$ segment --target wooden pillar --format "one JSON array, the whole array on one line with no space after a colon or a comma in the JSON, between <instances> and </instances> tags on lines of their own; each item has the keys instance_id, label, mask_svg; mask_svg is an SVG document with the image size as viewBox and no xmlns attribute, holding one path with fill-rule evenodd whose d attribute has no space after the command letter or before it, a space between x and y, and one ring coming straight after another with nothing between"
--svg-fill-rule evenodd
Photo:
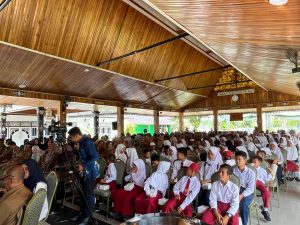
<instances>
[{"instance_id":1,"label":"wooden pillar","mask_svg":"<svg viewBox=\"0 0 300 225\"><path fill-rule=\"evenodd\" d=\"M179 122L179 131L182 132L184 131L184 123L183 116L183 112L179 112L178 116Z\"/></svg>"},{"instance_id":2,"label":"wooden pillar","mask_svg":"<svg viewBox=\"0 0 300 225\"><path fill-rule=\"evenodd\" d=\"M154 120L154 133L158 134L159 132L159 111L158 110L154 110L153 112Z\"/></svg>"},{"instance_id":3,"label":"wooden pillar","mask_svg":"<svg viewBox=\"0 0 300 225\"><path fill-rule=\"evenodd\" d=\"M44 135L44 117L46 110L44 107L38 107L37 109L37 113L38 129L38 139L41 141L43 141Z\"/></svg>"},{"instance_id":4,"label":"wooden pillar","mask_svg":"<svg viewBox=\"0 0 300 225\"><path fill-rule=\"evenodd\" d=\"M263 129L262 112L262 108L261 105L258 105L256 109L257 115L257 127L259 132L261 132Z\"/></svg>"},{"instance_id":5,"label":"wooden pillar","mask_svg":"<svg viewBox=\"0 0 300 225\"><path fill-rule=\"evenodd\" d=\"M213 109L214 124L214 131L217 132L218 132L218 109L216 108Z\"/></svg>"},{"instance_id":6,"label":"wooden pillar","mask_svg":"<svg viewBox=\"0 0 300 225\"><path fill-rule=\"evenodd\" d=\"M66 122L66 115L67 117L66 108L67 106L64 100L60 100L58 104L57 113L58 117L58 121L60 121L62 123Z\"/></svg>"},{"instance_id":7,"label":"wooden pillar","mask_svg":"<svg viewBox=\"0 0 300 225\"><path fill-rule=\"evenodd\" d=\"M117 136L119 137L123 136L121 135L124 134L124 107L117 107Z\"/></svg>"},{"instance_id":8,"label":"wooden pillar","mask_svg":"<svg viewBox=\"0 0 300 225\"><path fill-rule=\"evenodd\" d=\"M100 113L99 111L94 111L94 136L96 139L97 140L99 139L100 129L99 121Z\"/></svg>"}]
</instances>

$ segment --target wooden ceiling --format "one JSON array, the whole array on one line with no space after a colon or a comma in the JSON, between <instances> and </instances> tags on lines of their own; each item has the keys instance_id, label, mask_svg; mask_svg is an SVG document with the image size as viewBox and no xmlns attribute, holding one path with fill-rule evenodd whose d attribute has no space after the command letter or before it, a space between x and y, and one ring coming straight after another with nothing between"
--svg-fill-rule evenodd
<instances>
[{"instance_id":1,"label":"wooden ceiling","mask_svg":"<svg viewBox=\"0 0 300 225\"><path fill-rule=\"evenodd\" d=\"M295 86L300 79L300 73L293 75L291 71L294 66L285 57L286 50L289 48L300 50L300 0L289 0L287 4L283 6L274 6L268 3L268 0L177 0L143 0L162 14L168 19L180 25L184 30L188 31L205 43L208 47L221 56L237 68L266 89L273 90L296 95L300 95L299 89Z\"/></svg>"},{"instance_id":2,"label":"wooden ceiling","mask_svg":"<svg viewBox=\"0 0 300 225\"><path fill-rule=\"evenodd\" d=\"M47 0L13 0L0 14L0 40L52 55L94 66L98 63L170 38L175 36L136 10L120 0L87 0L83 1L73 0L59 0L54 2ZM102 67L106 69L150 82L167 77L220 67L221 66L183 41L177 40L172 42L111 63ZM89 76L85 75L80 71L76 77L72 76L73 88L65 86L70 83L71 79L62 79L55 75L48 81L43 74L53 73L53 69L58 69L60 75L62 71L75 72L70 68L54 68L50 63L46 72L41 66L35 75L32 87L43 86L47 91L51 87L60 89L60 94L63 89L66 93L77 92L72 88L79 89L82 96L98 96L105 97L102 92L104 88L106 93L113 93L107 98L115 98L124 95L124 101L139 97L138 101L144 101L147 95L152 96L159 93L157 88L147 90L140 96L132 96L145 88L131 84L130 90L121 91L127 83L120 79L118 84L115 80L113 86L98 88L103 82L102 76L96 75L92 72ZM162 82L161 85L181 90L186 90L193 87L211 85L216 83L223 70ZM12 79L5 78L1 83L12 86L25 77L19 77L11 75ZM165 106L181 107L187 96L192 96L188 93L181 93L182 98L181 102ZM211 89L193 90L193 93L208 96ZM171 92L176 96L175 91L170 90L166 93L159 95L161 99L172 100L167 94ZM83 88L79 87L86 81L91 88ZM24 62L30 63L29 59L23 58ZM112 84L108 82L106 86ZM98 80L94 80L96 76Z\"/></svg>"},{"instance_id":3,"label":"wooden ceiling","mask_svg":"<svg viewBox=\"0 0 300 225\"><path fill-rule=\"evenodd\" d=\"M27 85L26 90L45 93L92 98L101 100L102 99L129 104L136 104L152 106L159 108L180 109L193 102L199 101L202 97L196 94L169 88L124 76L105 70L76 63L52 57L42 54L2 43L0 43L0 88L18 89L19 84L25 83Z\"/></svg>"}]
</instances>

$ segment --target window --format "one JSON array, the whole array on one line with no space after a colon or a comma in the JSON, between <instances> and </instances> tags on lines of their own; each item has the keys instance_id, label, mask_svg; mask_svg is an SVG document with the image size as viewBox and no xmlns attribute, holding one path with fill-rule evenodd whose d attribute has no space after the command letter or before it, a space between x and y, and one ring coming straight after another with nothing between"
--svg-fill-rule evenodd
<instances>
[{"instance_id":1,"label":"window","mask_svg":"<svg viewBox=\"0 0 300 225\"><path fill-rule=\"evenodd\" d=\"M32 136L37 136L37 128L32 128Z\"/></svg>"}]
</instances>

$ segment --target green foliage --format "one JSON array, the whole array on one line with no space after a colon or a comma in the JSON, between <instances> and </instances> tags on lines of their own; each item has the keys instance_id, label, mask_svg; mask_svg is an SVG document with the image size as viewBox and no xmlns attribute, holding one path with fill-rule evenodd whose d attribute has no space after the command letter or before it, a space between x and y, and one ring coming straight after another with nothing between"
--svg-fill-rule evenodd
<instances>
[{"instance_id":1,"label":"green foliage","mask_svg":"<svg viewBox=\"0 0 300 225\"><path fill-rule=\"evenodd\" d=\"M135 134L135 124L129 123L128 123L125 128L125 132L127 135L127 133L131 134Z\"/></svg>"},{"instance_id":2,"label":"green foliage","mask_svg":"<svg viewBox=\"0 0 300 225\"><path fill-rule=\"evenodd\" d=\"M190 116L189 118L188 116L189 123L193 126L195 131L198 131L198 129L201 123L201 117L199 116Z\"/></svg>"}]
</instances>

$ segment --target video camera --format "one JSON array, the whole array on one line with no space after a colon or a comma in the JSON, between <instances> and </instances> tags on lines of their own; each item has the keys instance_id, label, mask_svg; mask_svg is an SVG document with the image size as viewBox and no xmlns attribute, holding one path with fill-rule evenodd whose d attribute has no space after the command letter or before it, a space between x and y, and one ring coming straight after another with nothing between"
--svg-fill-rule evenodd
<instances>
[{"instance_id":1,"label":"video camera","mask_svg":"<svg viewBox=\"0 0 300 225\"><path fill-rule=\"evenodd\" d=\"M61 123L60 121L53 123L48 129L50 133L54 133L56 136L56 138L57 142L62 143L64 143L66 135L67 130L67 126L72 126L72 124L71 122L67 123L65 122Z\"/></svg>"}]
</instances>

